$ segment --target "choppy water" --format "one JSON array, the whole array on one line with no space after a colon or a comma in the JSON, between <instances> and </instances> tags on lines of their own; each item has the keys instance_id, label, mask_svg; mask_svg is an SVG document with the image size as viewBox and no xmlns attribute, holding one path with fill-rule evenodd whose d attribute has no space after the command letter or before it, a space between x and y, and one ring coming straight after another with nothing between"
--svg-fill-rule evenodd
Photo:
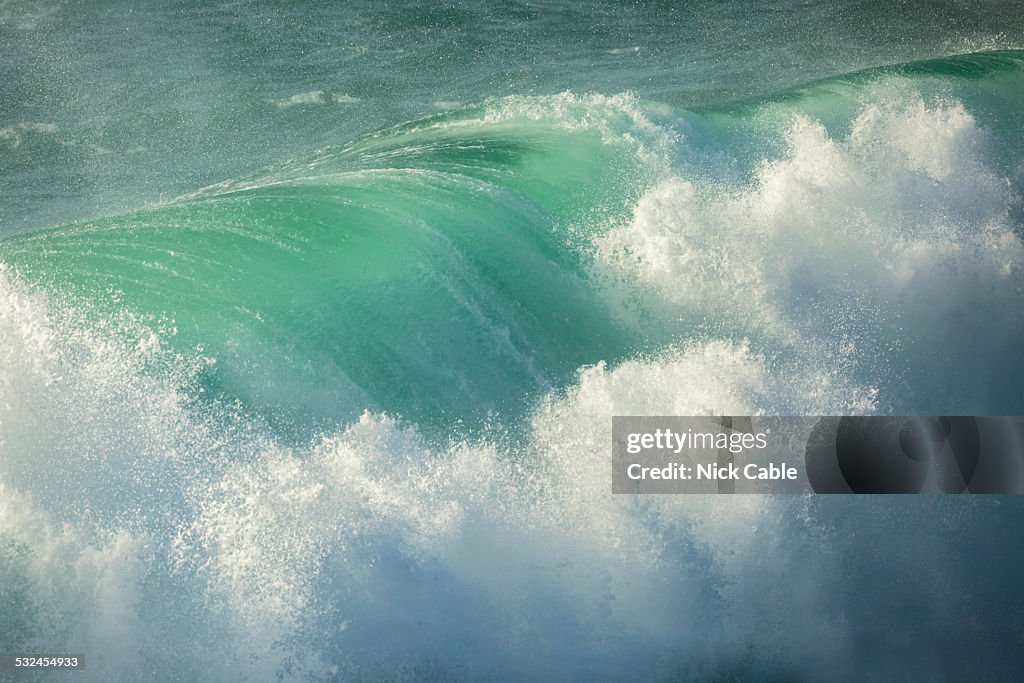
<instances>
[{"instance_id":1,"label":"choppy water","mask_svg":"<svg viewBox=\"0 0 1024 683\"><path fill-rule=\"evenodd\" d=\"M93 680L1009 680L1024 639L1024 594L1017 582L1024 508L1015 497L931 498L612 497L608 463L612 414L1024 413L1024 208L1024 11L1010 4L892 3L380 4L33 3L0 3L0 597L0 650L83 651Z\"/></svg>"}]
</instances>

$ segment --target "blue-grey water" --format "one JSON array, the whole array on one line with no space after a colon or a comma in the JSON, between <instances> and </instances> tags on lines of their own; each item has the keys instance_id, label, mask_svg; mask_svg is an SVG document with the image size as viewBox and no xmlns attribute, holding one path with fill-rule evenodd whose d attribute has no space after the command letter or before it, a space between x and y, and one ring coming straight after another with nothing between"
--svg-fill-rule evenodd
<instances>
[{"instance_id":1,"label":"blue-grey water","mask_svg":"<svg viewBox=\"0 0 1024 683\"><path fill-rule=\"evenodd\" d=\"M1015 496L885 497L612 496L609 464L612 414L1024 414L1024 7L1003 2L63 2L0 0L0 651L85 653L83 680L397 680L906 681L1014 680L1024 643L1023 506Z\"/></svg>"}]
</instances>

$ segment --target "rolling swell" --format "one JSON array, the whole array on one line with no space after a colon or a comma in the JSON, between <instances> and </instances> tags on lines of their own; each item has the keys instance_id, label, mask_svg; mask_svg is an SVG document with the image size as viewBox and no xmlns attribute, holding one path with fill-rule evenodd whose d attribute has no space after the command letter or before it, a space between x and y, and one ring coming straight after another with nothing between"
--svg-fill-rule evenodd
<instances>
[{"instance_id":1,"label":"rolling swell","mask_svg":"<svg viewBox=\"0 0 1024 683\"><path fill-rule=\"evenodd\" d=\"M512 97L391 129L280 167L258 177L215 186L162 206L4 241L0 254L27 280L44 285L54 298L98 318L125 310L171 333L165 341L189 354L198 348L217 361L205 371L204 386L213 395L239 399L274 422L328 425L371 407L426 425L476 424L488 413L516 417L541 394L566 384L578 367L601 360L613 362L674 342L721 333L782 348L791 342L766 329L765 315L805 315L800 305L751 315L748 301L731 310L715 310L714 302L759 285L734 279L758 263L732 264L718 283L713 272L692 283L680 272L679 285L703 292L695 310L665 312L662 293L630 292L631 307L608 293L608 276L636 280L637 272L621 272L626 250L635 258L644 243L610 246L608 235L622 234L632 209L659 193L682 197L694 187L709 214L719 213L737 193L756 192L767 164L782 168L788 155L806 150L819 191L844 181L850 165L860 165L863 206L889 235L848 234L880 242L938 228L940 210L913 211L910 202L935 199L965 237L1006 209L1011 229L1021 216L1011 194L1021 183L1021 53L1005 52L968 55L850 74L754 101L680 112L625 96ZM856 136L858 124L872 139L847 159L811 159L816 129L824 146ZM906 207L898 197L868 196L882 164L902 164ZM849 224L848 217L809 217L786 215L787 229L804 220L809 241ZM667 224L648 236L667 248L679 248L680 225ZM933 150L908 127L931 125L939 126ZM748 242L744 224L716 227ZM993 182L983 188L969 164L979 164ZM781 192L801 193L807 179L795 177ZM750 225L763 219L748 213L734 218ZM724 254L701 254L697 267ZM1010 195L990 185L1010 182ZM637 324L636 311L654 312ZM802 125L804 146L793 136Z\"/></svg>"},{"instance_id":2,"label":"rolling swell","mask_svg":"<svg viewBox=\"0 0 1024 683\"><path fill-rule=\"evenodd\" d=\"M186 352L200 346L216 359L205 386L285 420L352 418L366 408L383 409L420 423L473 422L490 412L516 413L526 397L566 382L579 366L595 359L623 357L631 341L589 284L581 255L571 247L573 227L585 221L609 221L623 213L650 173L634 156L643 143L620 136L636 133L615 119L629 119L628 105L597 97L576 101L569 99L507 104L407 125L275 170L271 175L212 188L169 205L8 241L3 258L28 279L46 283L49 290L101 317L122 307L174 332L167 341Z\"/></svg>"}]
</instances>

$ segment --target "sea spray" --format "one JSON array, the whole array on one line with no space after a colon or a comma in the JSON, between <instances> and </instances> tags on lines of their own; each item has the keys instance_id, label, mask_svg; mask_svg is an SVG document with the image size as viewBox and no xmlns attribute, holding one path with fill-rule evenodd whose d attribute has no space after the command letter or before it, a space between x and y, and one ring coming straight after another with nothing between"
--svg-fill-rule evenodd
<instances>
[{"instance_id":1,"label":"sea spray","mask_svg":"<svg viewBox=\"0 0 1024 683\"><path fill-rule=\"evenodd\" d=\"M6 647L87 652L83 680L160 679L165 671L186 680L621 680L1006 678L1019 637L1019 507L1006 498L824 499L756 497L612 496L608 466L612 414L844 414L946 410L1020 412L1020 223L1019 54L1003 52L856 74L753 101L684 110L630 96L559 95L500 98L384 130L154 207L0 241L0 634Z\"/></svg>"}]
</instances>

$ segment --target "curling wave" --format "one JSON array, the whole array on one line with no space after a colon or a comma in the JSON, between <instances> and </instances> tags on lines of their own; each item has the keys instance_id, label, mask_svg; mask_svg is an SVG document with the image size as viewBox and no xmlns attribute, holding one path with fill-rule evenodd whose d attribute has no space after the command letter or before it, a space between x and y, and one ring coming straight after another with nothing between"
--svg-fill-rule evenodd
<instances>
[{"instance_id":1,"label":"curling wave","mask_svg":"<svg viewBox=\"0 0 1024 683\"><path fill-rule=\"evenodd\" d=\"M89 652L87 676L108 681L173 670L186 680L607 680L844 679L1000 678L1016 634L990 626L1014 622L1021 596L1004 594L1017 561L996 568L975 547L1013 537L1016 520L997 499L831 500L611 496L606 464L612 414L947 412L1023 412L1018 343L1024 333L1020 109L1024 54L992 52L856 74L750 102L683 112L628 96L565 95L498 99L392 129L146 210L3 240L0 255L0 637L18 647ZM951 642L950 624L973 624ZM879 583L880 559L894 580Z\"/></svg>"}]
</instances>

